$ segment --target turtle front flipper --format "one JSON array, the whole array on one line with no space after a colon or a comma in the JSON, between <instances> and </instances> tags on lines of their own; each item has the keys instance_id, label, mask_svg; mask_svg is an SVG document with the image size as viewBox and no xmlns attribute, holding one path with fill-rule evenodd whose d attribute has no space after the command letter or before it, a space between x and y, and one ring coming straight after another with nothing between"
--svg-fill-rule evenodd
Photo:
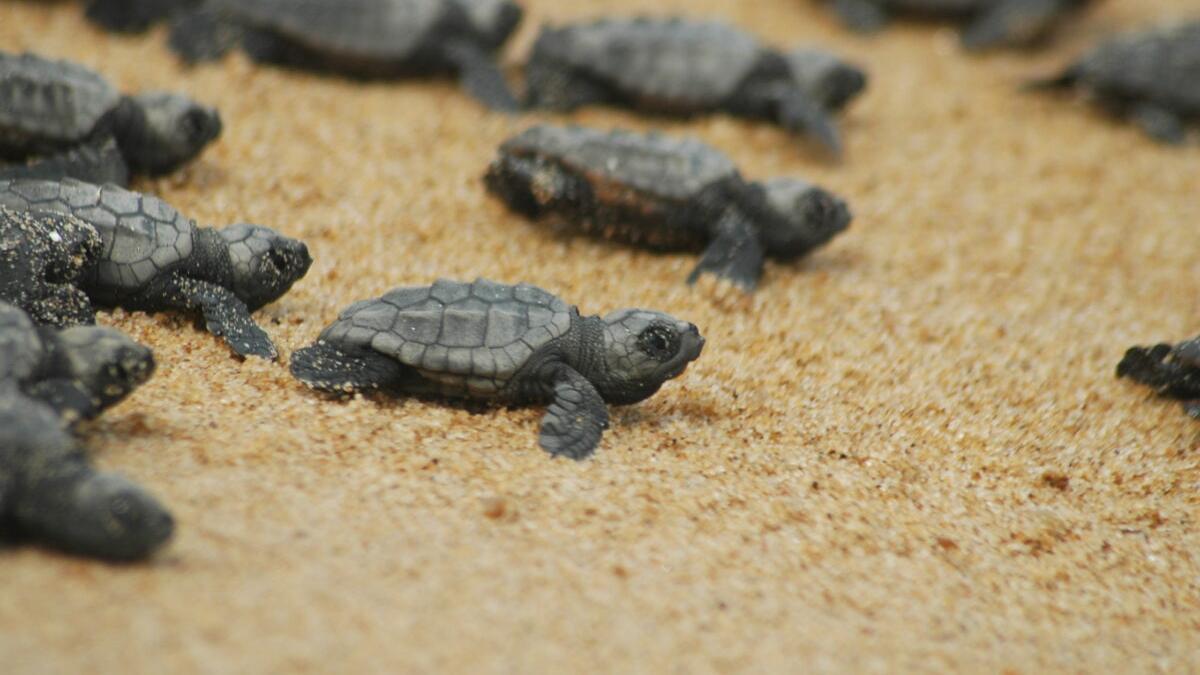
<instances>
[{"instance_id":1,"label":"turtle front flipper","mask_svg":"<svg viewBox=\"0 0 1200 675\"><path fill-rule=\"evenodd\" d=\"M880 4L866 0L832 0L831 7L836 16L846 27L858 32L866 33L879 31L886 26L889 21L888 12Z\"/></svg>"},{"instance_id":2,"label":"turtle front flipper","mask_svg":"<svg viewBox=\"0 0 1200 675\"><path fill-rule=\"evenodd\" d=\"M1186 131L1184 121L1175 113L1168 109L1150 102L1146 102L1134 106L1129 113L1130 119L1145 133L1152 138L1160 142L1171 145L1180 145L1186 140Z\"/></svg>"},{"instance_id":3,"label":"turtle front flipper","mask_svg":"<svg viewBox=\"0 0 1200 675\"><path fill-rule=\"evenodd\" d=\"M219 9L202 5L196 9L179 14L171 22L168 43L171 49L185 62L191 64L221 59L241 42L243 32L241 28L227 19Z\"/></svg>"},{"instance_id":4,"label":"turtle front flipper","mask_svg":"<svg viewBox=\"0 0 1200 675\"><path fill-rule=\"evenodd\" d=\"M455 41L444 46L446 57L457 66L461 85L469 94L492 110L507 112L517 112L521 107L493 59L477 46L466 42Z\"/></svg>"},{"instance_id":5,"label":"turtle front flipper","mask_svg":"<svg viewBox=\"0 0 1200 675\"><path fill-rule=\"evenodd\" d=\"M842 153L842 146L838 129L828 112L804 95L792 94L781 100L778 111L778 123L787 129L807 135L817 141L835 158L840 157Z\"/></svg>"},{"instance_id":6,"label":"turtle front flipper","mask_svg":"<svg viewBox=\"0 0 1200 675\"><path fill-rule=\"evenodd\" d=\"M562 366L556 374L553 391L553 401L542 421L539 436L539 445L554 456L564 456L577 460L585 459L593 453L609 423L606 403L593 385L582 375L570 367Z\"/></svg>"},{"instance_id":7,"label":"turtle front flipper","mask_svg":"<svg viewBox=\"0 0 1200 675\"><path fill-rule=\"evenodd\" d=\"M278 353L269 335L253 321L246 304L227 289L212 283L174 274L168 276L164 281L153 285L137 297L133 306L151 309L199 310L202 314L209 332L224 339L237 355L244 357L255 356L275 361Z\"/></svg>"},{"instance_id":8,"label":"turtle front flipper","mask_svg":"<svg viewBox=\"0 0 1200 675\"><path fill-rule=\"evenodd\" d=\"M762 274L764 252L756 231L752 224L738 208L727 208L714 226L711 240L699 262L687 278L687 284L694 284L702 274L710 274L727 280L747 291L754 290Z\"/></svg>"},{"instance_id":9,"label":"turtle front flipper","mask_svg":"<svg viewBox=\"0 0 1200 675\"><path fill-rule=\"evenodd\" d=\"M352 354L324 340L319 340L314 343L293 353L290 362L290 370L297 379L316 390L328 393L344 395L359 391L386 391L399 390L409 368L387 356L369 349L358 350Z\"/></svg>"},{"instance_id":10,"label":"turtle front flipper","mask_svg":"<svg viewBox=\"0 0 1200 675\"><path fill-rule=\"evenodd\" d=\"M973 20L964 30L961 37L962 45L969 50L982 50L1005 46L1021 46L1033 44L1043 36L1065 11L1064 0L1007 0L996 4Z\"/></svg>"},{"instance_id":11,"label":"turtle front flipper","mask_svg":"<svg viewBox=\"0 0 1200 675\"><path fill-rule=\"evenodd\" d=\"M104 141L80 146L60 153L39 158L29 163L0 166L0 179L20 179L59 180L71 178L98 185L114 184L124 187L129 186L130 170L114 140L109 136Z\"/></svg>"}]
</instances>

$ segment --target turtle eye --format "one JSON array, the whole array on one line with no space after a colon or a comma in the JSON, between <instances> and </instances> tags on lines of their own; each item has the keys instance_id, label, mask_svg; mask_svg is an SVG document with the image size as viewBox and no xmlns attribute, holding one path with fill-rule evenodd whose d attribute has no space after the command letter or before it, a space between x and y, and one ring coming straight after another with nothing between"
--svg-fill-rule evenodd
<instances>
[{"instance_id":1,"label":"turtle eye","mask_svg":"<svg viewBox=\"0 0 1200 675\"><path fill-rule=\"evenodd\" d=\"M655 324L645 329L639 336L638 341L639 348L648 355L659 361L664 361L670 358L677 351L679 339L677 333L672 327L661 324Z\"/></svg>"}]
</instances>

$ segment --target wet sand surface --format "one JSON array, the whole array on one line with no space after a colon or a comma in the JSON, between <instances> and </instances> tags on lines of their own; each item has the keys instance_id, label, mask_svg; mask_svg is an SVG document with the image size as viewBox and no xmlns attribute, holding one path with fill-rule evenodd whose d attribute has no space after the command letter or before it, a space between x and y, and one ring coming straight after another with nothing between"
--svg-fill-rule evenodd
<instances>
[{"instance_id":1,"label":"wet sand surface","mask_svg":"<svg viewBox=\"0 0 1200 675\"><path fill-rule=\"evenodd\" d=\"M221 343L181 316L102 312L99 318L155 348L160 369L134 396L85 429L98 465L135 477L171 506L180 526L173 545L149 564L118 568L22 546L2 553L0 668L7 672L794 672L798 671L1177 672L1200 669L1200 427L1176 406L1112 375L1127 345L1188 337L1199 330L1200 149L1163 149L1076 99L1017 93L1021 80L1051 71L1107 32L1200 10L1193 0L1110 0L1068 29L1049 51L966 57L949 26L906 23L872 39L847 35L816 5L800 0L662 1L653 10L725 17L779 45L818 41L867 66L873 82L842 119L847 158L837 166L780 130L719 116L677 122L594 108L574 115L490 115L446 81L358 84L255 66L243 56L186 71L166 51L163 31L126 39L93 31L73 4L0 3L0 47L74 58L102 71L123 89L177 88L218 106L227 126L220 142L178 176L136 183L204 223L259 222L307 240L316 263L289 295L256 314L286 355L306 344L347 304L400 285L431 283L437 276L535 282L594 314L632 305L666 310L699 325L709 342L701 359L648 402L616 410L594 460L552 462L535 444L541 408L476 412L415 400L329 402L306 391L280 363L235 360ZM538 119L692 134L727 152L752 179L794 173L846 195L857 217L847 233L799 264L770 264L758 294L747 300L714 285L684 286L694 254L657 255L557 233L512 215L483 191L480 178L500 141ZM527 19L504 59L515 70L540 22L650 9L644 1L526 0Z\"/></svg>"}]
</instances>

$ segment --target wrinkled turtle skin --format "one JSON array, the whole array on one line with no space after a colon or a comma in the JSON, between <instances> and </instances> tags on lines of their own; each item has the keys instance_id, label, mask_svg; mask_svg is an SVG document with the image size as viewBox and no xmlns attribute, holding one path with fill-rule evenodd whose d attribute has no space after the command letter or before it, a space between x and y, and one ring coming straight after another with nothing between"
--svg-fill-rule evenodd
<instances>
[{"instance_id":1,"label":"wrinkled turtle skin","mask_svg":"<svg viewBox=\"0 0 1200 675\"><path fill-rule=\"evenodd\" d=\"M198 9L177 16L171 28L171 47L186 61L194 63L219 58L239 43L252 58L260 62L366 78L383 78L457 73L463 87L478 100L492 109L512 111L519 107L492 56L514 31L522 16L522 9L512 1L493 0L206 0Z\"/></svg>"},{"instance_id":2,"label":"wrinkled turtle skin","mask_svg":"<svg viewBox=\"0 0 1200 675\"><path fill-rule=\"evenodd\" d=\"M238 355L276 359L277 352L268 335L250 318L250 313L282 296L312 265L306 245L265 227L238 223L222 229L202 228L161 200L112 185L99 186L69 179L60 182L31 180L0 181L0 205L19 212L47 212L70 215L95 229L101 240L100 252L79 264L74 283L94 304L146 311L180 310L201 313L210 332L223 337ZM15 241L16 255L70 257L70 253L58 248L77 237L50 231L50 241L27 232L0 232L0 241ZM23 282L42 285L50 295L63 281L55 274ZM0 288L22 284L3 278L5 270L0 270Z\"/></svg>"},{"instance_id":3,"label":"wrinkled turtle skin","mask_svg":"<svg viewBox=\"0 0 1200 675\"><path fill-rule=\"evenodd\" d=\"M96 72L69 61L51 60L36 55L0 52L0 159L11 163L0 168L5 177L104 179L126 184L130 173L153 175L169 173L189 162L220 135L222 124L217 111L176 93L150 92L125 97ZM108 144L114 144L118 152L114 153Z\"/></svg>"},{"instance_id":4,"label":"wrinkled turtle skin","mask_svg":"<svg viewBox=\"0 0 1200 675\"><path fill-rule=\"evenodd\" d=\"M122 400L150 378L156 367L152 351L117 330L93 326L79 326L62 329L37 325L18 307L0 301L0 383L10 386L50 407L67 423L93 418Z\"/></svg>"},{"instance_id":5,"label":"wrinkled turtle skin","mask_svg":"<svg viewBox=\"0 0 1200 675\"><path fill-rule=\"evenodd\" d=\"M484 178L488 189L514 210L531 218L554 216L589 233L658 250L703 250L700 262L689 277L689 284L707 272L749 291L760 279L765 255L782 260L796 259L824 244L848 227L852 216L845 202L821 188L797 179L778 178L764 183L747 182L726 155L698 140L624 131L537 125L504 142Z\"/></svg>"},{"instance_id":6,"label":"wrinkled turtle skin","mask_svg":"<svg viewBox=\"0 0 1200 675\"><path fill-rule=\"evenodd\" d=\"M1026 47L1040 42L1066 17L1088 4L1092 0L819 0L831 8L845 26L861 32L872 32L882 29L894 14L900 14L956 20L965 23L961 38L964 47L971 50L983 50L1004 47Z\"/></svg>"},{"instance_id":7,"label":"wrinkled turtle skin","mask_svg":"<svg viewBox=\"0 0 1200 675\"><path fill-rule=\"evenodd\" d=\"M118 474L96 472L76 440L64 429L54 411L42 402L26 396L10 382L0 381L0 533L7 538L22 538L78 555L122 562L135 561L151 556L172 538L175 523L167 510L147 491Z\"/></svg>"},{"instance_id":8,"label":"wrinkled turtle skin","mask_svg":"<svg viewBox=\"0 0 1200 675\"><path fill-rule=\"evenodd\" d=\"M577 308L542 289L525 284L509 285L478 279L469 283L442 279L430 286L399 288L377 298L352 304L310 346L293 353L290 369L298 379L316 389L334 394L367 391L493 401L508 404L550 403L538 441L549 453L581 459L593 453L608 423L607 404L631 404L648 398L699 356L704 342L695 326L656 311L624 309L602 317L580 315Z\"/></svg>"},{"instance_id":9,"label":"wrinkled turtle skin","mask_svg":"<svg viewBox=\"0 0 1200 675\"><path fill-rule=\"evenodd\" d=\"M1035 87L1050 88L1077 87L1091 94L1099 104L1116 115L1128 118L1152 138L1167 144L1180 144L1186 140L1186 123L1200 118L1200 20L1147 30L1142 30L1118 36L1100 44L1057 77L1033 83Z\"/></svg>"},{"instance_id":10,"label":"wrinkled turtle skin","mask_svg":"<svg viewBox=\"0 0 1200 675\"><path fill-rule=\"evenodd\" d=\"M798 49L788 54L762 44L753 35L721 22L672 18L639 17L630 19L606 19L541 29L526 67L526 106L567 111L589 104L618 105L660 114L681 115L721 112L752 119L767 120L816 139L834 154L840 153L841 141L830 115L865 88L866 76L861 70L813 49Z\"/></svg>"},{"instance_id":11,"label":"wrinkled turtle skin","mask_svg":"<svg viewBox=\"0 0 1200 675\"><path fill-rule=\"evenodd\" d=\"M1134 381L1151 387L1161 396L1181 400L1186 414L1200 420L1200 336L1174 345L1162 343L1150 347L1136 346L1129 348L1116 368L1117 377L1126 377Z\"/></svg>"}]
</instances>

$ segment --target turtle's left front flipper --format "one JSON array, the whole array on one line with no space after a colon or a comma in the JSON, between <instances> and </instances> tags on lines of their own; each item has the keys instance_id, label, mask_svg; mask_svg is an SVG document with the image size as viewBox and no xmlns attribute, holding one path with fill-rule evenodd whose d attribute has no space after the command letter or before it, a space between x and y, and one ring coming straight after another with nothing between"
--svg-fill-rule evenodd
<instances>
[{"instance_id":1,"label":"turtle's left front flipper","mask_svg":"<svg viewBox=\"0 0 1200 675\"><path fill-rule=\"evenodd\" d=\"M842 146L839 132L829 113L816 103L803 96L794 94L788 96L780 103L778 123L792 131L806 134L820 143L833 158L840 158L842 154Z\"/></svg>"},{"instance_id":2,"label":"turtle's left front flipper","mask_svg":"<svg viewBox=\"0 0 1200 675\"><path fill-rule=\"evenodd\" d=\"M232 291L212 283L171 274L163 282L154 284L138 297L138 305L159 309L170 309L196 311L202 312L207 328L212 334L222 337L239 356L256 356L274 361L278 356L277 350L268 334L254 322L245 303L234 295Z\"/></svg>"},{"instance_id":3,"label":"turtle's left front flipper","mask_svg":"<svg viewBox=\"0 0 1200 675\"><path fill-rule=\"evenodd\" d=\"M503 75L493 59L478 46L464 42L450 42L445 47L446 57L457 66L461 85L468 93L491 109L504 112L517 112L521 107L508 85Z\"/></svg>"},{"instance_id":4,"label":"turtle's left front flipper","mask_svg":"<svg viewBox=\"0 0 1200 675\"><path fill-rule=\"evenodd\" d=\"M578 460L585 459L593 453L609 423L606 403L592 384L582 375L570 367L562 366L556 374L553 392L554 399L542 421L539 442L540 446L553 455L560 455Z\"/></svg>"},{"instance_id":5,"label":"turtle's left front flipper","mask_svg":"<svg viewBox=\"0 0 1200 675\"><path fill-rule=\"evenodd\" d=\"M1040 40L1069 8L1072 3L1065 0L1004 0L985 11L965 28L961 38L963 46L970 50L983 50L1007 46L1028 46Z\"/></svg>"},{"instance_id":6,"label":"turtle's left front flipper","mask_svg":"<svg viewBox=\"0 0 1200 675\"><path fill-rule=\"evenodd\" d=\"M687 284L694 284L702 274L710 274L727 280L746 291L754 291L761 276L764 262L764 252L757 233L752 224L739 209L732 207L726 209L712 230L712 237L699 262L687 278Z\"/></svg>"}]
</instances>

